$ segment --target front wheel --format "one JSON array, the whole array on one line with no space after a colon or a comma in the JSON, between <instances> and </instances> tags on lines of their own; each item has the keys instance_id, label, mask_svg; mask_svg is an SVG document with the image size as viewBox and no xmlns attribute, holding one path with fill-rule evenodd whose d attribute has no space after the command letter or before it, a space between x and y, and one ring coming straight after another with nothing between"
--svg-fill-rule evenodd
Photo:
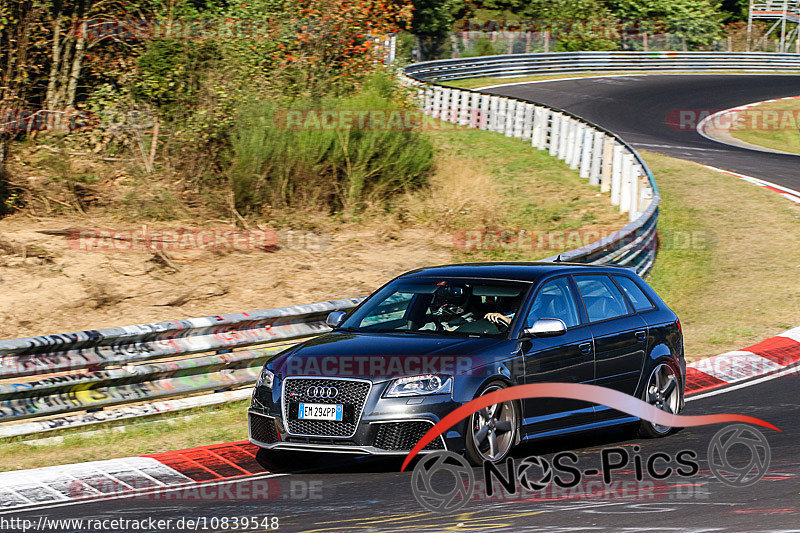
<instances>
[{"instance_id":1,"label":"front wheel","mask_svg":"<svg viewBox=\"0 0 800 533\"><path fill-rule=\"evenodd\" d=\"M678 414L681 404L681 388L678 373L672 364L665 362L659 362L651 373L643 393L643 400L665 412L672 414ZM672 431L672 427L655 424L642 419L639 424L638 435L644 437L664 437Z\"/></svg>"},{"instance_id":2,"label":"front wheel","mask_svg":"<svg viewBox=\"0 0 800 533\"><path fill-rule=\"evenodd\" d=\"M517 409L514 402L504 402L483 408L470 416L468 430L466 437L466 457L474 465L479 465L486 461L499 462L505 459L515 443L518 428ZM476 397L507 388L504 383L497 381L485 385Z\"/></svg>"}]
</instances>

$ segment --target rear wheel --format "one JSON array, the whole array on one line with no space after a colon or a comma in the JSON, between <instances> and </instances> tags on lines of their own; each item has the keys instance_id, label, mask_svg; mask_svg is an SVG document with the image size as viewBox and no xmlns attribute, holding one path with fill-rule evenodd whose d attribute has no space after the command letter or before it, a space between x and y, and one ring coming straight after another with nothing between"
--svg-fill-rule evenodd
<instances>
[{"instance_id":1,"label":"rear wheel","mask_svg":"<svg viewBox=\"0 0 800 533\"><path fill-rule=\"evenodd\" d=\"M499 462L505 459L515 443L518 427L517 409L514 402L503 402L482 409L470 416L468 430L466 437L466 457L474 465L479 465L486 461ZM505 384L499 381L490 383L483 387L477 397L506 388Z\"/></svg>"},{"instance_id":2,"label":"rear wheel","mask_svg":"<svg viewBox=\"0 0 800 533\"><path fill-rule=\"evenodd\" d=\"M670 414L678 414L681 404L681 390L679 374L670 362L659 362L652 371L644 390L642 400ZM643 419L639 424L638 434L643 437L660 437L665 436L671 432L673 428L652 423Z\"/></svg>"}]
</instances>

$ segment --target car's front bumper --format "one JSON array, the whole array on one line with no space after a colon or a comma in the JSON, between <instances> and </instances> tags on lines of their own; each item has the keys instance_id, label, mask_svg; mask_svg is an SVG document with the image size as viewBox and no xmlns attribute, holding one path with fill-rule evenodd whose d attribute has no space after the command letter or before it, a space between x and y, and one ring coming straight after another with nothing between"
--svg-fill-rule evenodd
<instances>
[{"instance_id":1,"label":"car's front bumper","mask_svg":"<svg viewBox=\"0 0 800 533\"><path fill-rule=\"evenodd\" d=\"M352 435L301 434L290 431L283 397L279 390L256 388L248 414L249 441L263 449L384 455L405 455L431 427L461 404L453 400L450 394L397 398L382 398L387 383L373 383L366 399ZM463 451L465 422L461 422L448 430L425 448L424 452L446 449L456 451Z\"/></svg>"}]
</instances>

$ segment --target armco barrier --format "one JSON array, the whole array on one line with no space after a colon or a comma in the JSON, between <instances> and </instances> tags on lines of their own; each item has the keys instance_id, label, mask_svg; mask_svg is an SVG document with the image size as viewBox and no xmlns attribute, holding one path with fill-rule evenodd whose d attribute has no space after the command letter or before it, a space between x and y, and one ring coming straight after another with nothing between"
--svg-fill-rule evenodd
<instances>
[{"instance_id":1,"label":"armco barrier","mask_svg":"<svg viewBox=\"0 0 800 533\"><path fill-rule=\"evenodd\" d=\"M362 298L340 300L261 311L0 341L0 438L146 416L245 399L262 363L283 347L275 345L326 332L325 316L332 311L353 309ZM642 275L648 271L654 260L659 197L654 177L637 153L618 136L565 111L535 103L424 83L427 79L493 75L523 75L531 72L604 69L664 70L664 60L694 57L700 62L716 57L730 70L729 55L605 53L587 53L504 56L423 63L407 67L408 83L416 87L421 107L433 117L518 138L565 161L583 177L610 194L611 203L629 214L631 222L612 236L561 255L564 261L611 263L630 266ZM786 54L750 54L740 69L785 70L792 60L798 70L797 56ZM714 70L714 64L697 63L697 69ZM636 58L626 66L619 58Z\"/></svg>"},{"instance_id":2,"label":"armco barrier","mask_svg":"<svg viewBox=\"0 0 800 533\"><path fill-rule=\"evenodd\" d=\"M742 52L738 53L700 52L656 52L588 51L581 52L541 53L487 56L475 58L429 61L410 65L405 71L407 75L421 81L493 76L507 77L592 72L604 73L622 71L663 72L720 71L785 72L800 73L800 54Z\"/></svg>"},{"instance_id":3,"label":"armco barrier","mask_svg":"<svg viewBox=\"0 0 800 533\"><path fill-rule=\"evenodd\" d=\"M252 385L265 361L284 347L274 345L329 331L324 319L332 311L348 311L360 302L361 298L347 299L246 313L241 313L140 325L0 341L0 437L5 437L160 413L231 400L230 396L220 392ZM131 406L107 416L98 416L97 411L106 407L147 402L145 406ZM211 392L176 402L161 402L157 409L151 408L153 401ZM31 423L8 425L9 421L57 416ZM87 411L81 414L62 416L74 411ZM233 352L233 348L253 348Z\"/></svg>"}]
</instances>

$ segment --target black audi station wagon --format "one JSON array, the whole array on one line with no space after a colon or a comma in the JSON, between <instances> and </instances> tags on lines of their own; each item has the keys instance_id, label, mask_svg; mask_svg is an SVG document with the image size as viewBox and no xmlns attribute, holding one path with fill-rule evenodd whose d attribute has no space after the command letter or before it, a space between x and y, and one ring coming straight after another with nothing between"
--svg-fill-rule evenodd
<instances>
[{"instance_id":1,"label":"black audi station wagon","mask_svg":"<svg viewBox=\"0 0 800 533\"><path fill-rule=\"evenodd\" d=\"M349 313L333 312L326 321L334 330L285 350L265 365L255 388L249 411L249 440L262 449L405 455L426 432L445 415L478 396L515 385L542 382L560 382L594 384L630 394L673 414L684 406L685 368L682 332L678 317L638 275L626 268L562 263L475 263L423 268L401 275L380 288ZM575 400L536 398L502 403L481 410L447 430L422 452L444 449L464 453L471 462L502 461L519 442L623 424L636 425L640 436L664 436L672 430L606 407Z\"/></svg>"}]
</instances>

